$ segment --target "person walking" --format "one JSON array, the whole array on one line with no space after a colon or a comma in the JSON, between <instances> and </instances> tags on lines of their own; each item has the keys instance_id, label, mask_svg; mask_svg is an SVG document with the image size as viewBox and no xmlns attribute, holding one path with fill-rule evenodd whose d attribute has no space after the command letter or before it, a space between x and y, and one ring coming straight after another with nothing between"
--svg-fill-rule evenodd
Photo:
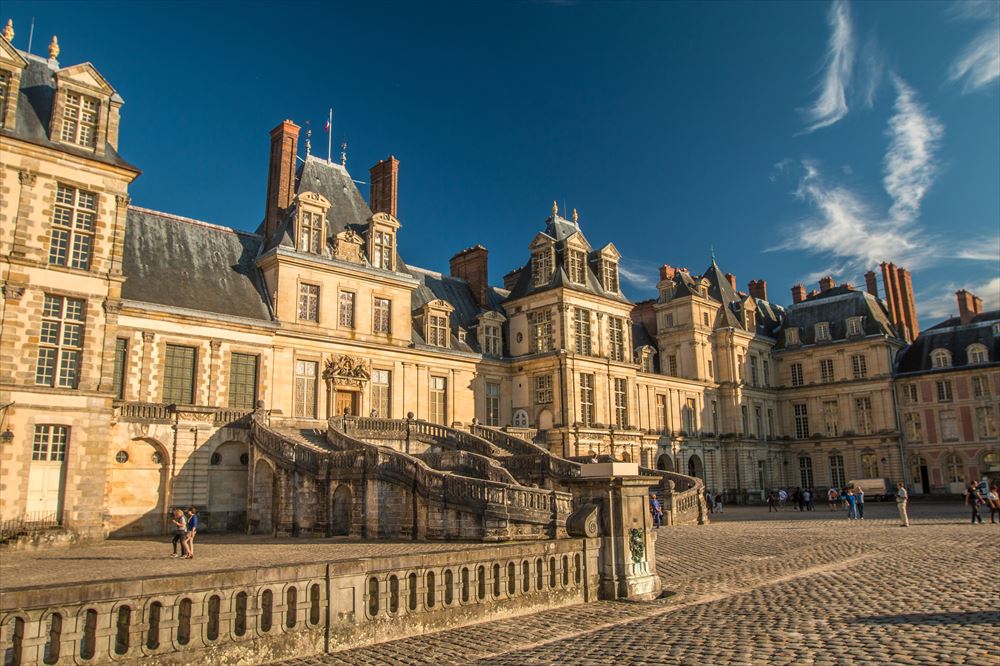
<instances>
[{"instance_id":1,"label":"person walking","mask_svg":"<svg viewBox=\"0 0 1000 666\"><path fill-rule=\"evenodd\" d=\"M650 508L655 529L659 529L661 525L663 513L662 506L657 497L656 494L651 494Z\"/></svg>"},{"instance_id":2,"label":"person walking","mask_svg":"<svg viewBox=\"0 0 1000 666\"><path fill-rule=\"evenodd\" d=\"M783 488L780 488L778 494L778 504L780 510L786 508L788 497L787 491Z\"/></svg>"},{"instance_id":3,"label":"person walking","mask_svg":"<svg viewBox=\"0 0 1000 666\"><path fill-rule=\"evenodd\" d=\"M854 490L857 519L864 520L864 492L861 486L856 486Z\"/></svg>"},{"instance_id":4,"label":"person walking","mask_svg":"<svg viewBox=\"0 0 1000 666\"><path fill-rule=\"evenodd\" d=\"M806 511L813 511L813 493L811 488L806 488L803 492L803 501Z\"/></svg>"},{"instance_id":5,"label":"person walking","mask_svg":"<svg viewBox=\"0 0 1000 666\"><path fill-rule=\"evenodd\" d=\"M715 504L713 496L711 492L706 488L704 492L706 504L710 514L713 514L715 511Z\"/></svg>"},{"instance_id":6,"label":"person walking","mask_svg":"<svg viewBox=\"0 0 1000 666\"><path fill-rule=\"evenodd\" d=\"M997 518L1000 518L1000 493L997 486L993 485L990 489L987 498L987 500L990 510L991 525L995 523Z\"/></svg>"},{"instance_id":7,"label":"person walking","mask_svg":"<svg viewBox=\"0 0 1000 666\"><path fill-rule=\"evenodd\" d=\"M857 509L856 498L852 489L848 489L846 494L847 508L847 519L852 520L857 519Z\"/></svg>"},{"instance_id":8,"label":"person walking","mask_svg":"<svg viewBox=\"0 0 1000 666\"><path fill-rule=\"evenodd\" d=\"M903 483L899 481L895 494L897 506L901 521L901 526L909 527L909 521L907 511L908 493Z\"/></svg>"},{"instance_id":9,"label":"person walking","mask_svg":"<svg viewBox=\"0 0 1000 666\"><path fill-rule=\"evenodd\" d=\"M768 493L767 500L768 507L769 513L778 511L777 498L776 494L773 490Z\"/></svg>"},{"instance_id":10,"label":"person walking","mask_svg":"<svg viewBox=\"0 0 1000 666\"><path fill-rule=\"evenodd\" d=\"M173 554L170 556L174 558L182 557L186 557L186 526L187 522L183 510L175 508L171 522L174 528L174 533L172 539L172 546ZM180 554L178 554L178 544L180 547Z\"/></svg>"},{"instance_id":11,"label":"person walking","mask_svg":"<svg viewBox=\"0 0 1000 666\"><path fill-rule=\"evenodd\" d=\"M971 524L984 524L980 510L983 503L983 499L976 484L971 482L966 493L966 503L971 509Z\"/></svg>"},{"instance_id":12,"label":"person walking","mask_svg":"<svg viewBox=\"0 0 1000 666\"><path fill-rule=\"evenodd\" d=\"M804 496L801 488L797 487L793 494L792 498L797 507L799 511L804 511Z\"/></svg>"},{"instance_id":13,"label":"person walking","mask_svg":"<svg viewBox=\"0 0 1000 666\"><path fill-rule=\"evenodd\" d=\"M835 487L831 487L828 491L828 500L829 510L832 511L837 510L840 498L839 493Z\"/></svg>"},{"instance_id":14,"label":"person walking","mask_svg":"<svg viewBox=\"0 0 1000 666\"><path fill-rule=\"evenodd\" d=\"M185 542L187 547L187 552L184 559L193 559L194 556L193 545L196 535L198 526L198 522L197 509L193 506L188 509L187 527L186 538Z\"/></svg>"},{"instance_id":15,"label":"person walking","mask_svg":"<svg viewBox=\"0 0 1000 666\"><path fill-rule=\"evenodd\" d=\"M717 513L723 513L724 505L724 499L721 492L715 495L715 505Z\"/></svg>"}]
</instances>

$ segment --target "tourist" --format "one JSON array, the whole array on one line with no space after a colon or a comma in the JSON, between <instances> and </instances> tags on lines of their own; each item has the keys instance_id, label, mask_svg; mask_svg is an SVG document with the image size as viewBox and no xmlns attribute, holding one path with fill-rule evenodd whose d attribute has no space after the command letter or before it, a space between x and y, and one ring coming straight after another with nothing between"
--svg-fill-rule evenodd
<instances>
[{"instance_id":1,"label":"tourist","mask_svg":"<svg viewBox=\"0 0 1000 666\"><path fill-rule=\"evenodd\" d=\"M773 490L768 493L767 497L767 501L769 513L778 511L778 504L777 506L778 499L776 494Z\"/></svg>"},{"instance_id":2,"label":"tourist","mask_svg":"<svg viewBox=\"0 0 1000 666\"><path fill-rule=\"evenodd\" d=\"M796 505L799 511L804 511L804 496L801 488L797 487L792 496L793 501Z\"/></svg>"},{"instance_id":3,"label":"tourist","mask_svg":"<svg viewBox=\"0 0 1000 666\"><path fill-rule=\"evenodd\" d=\"M715 502L716 512L723 513L724 503L723 496L720 492L715 495Z\"/></svg>"},{"instance_id":4,"label":"tourist","mask_svg":"<svg viewBox=\"0 0 1000 666\"><path fill-rule=\"evenodd\" d=\"M715 508L715 504L713 496L711 492L706 488L704 492L706 504L710 514L714 512Z\"/></svg>"},{"instance_id":5,"label":"tourist","mask_svg":"<svg viewBox=\"0 0 1000 666\"><path fill-rule=\"evenodd\" d=\"M663 513L662 506L658 500L656 494L651 494L650 509L651 511L655 529L659 529L661 525Z\"/></svg>"},{"instance_id":6,"label":"tourist","mask_svg":"<svg viewBox=\"0 0 1000 666\"><path fill-rule=\"evenodd\" d=\"M803 490L802 496L802 500L806 511L813 511L813 494L811 488L807 488Z\"/></svg>"},{"instance_id":7,"label":"tourist","mask_svg":"<svg viewBox=\"0 0 1000 666\"><path fill-rule=\"evenodd\" d=\"M778 498L779 508L783 510L786 506L788 495L787 491L783 488L780 488L778 494Z\"/></svg>"},{"instance_id":8,"label":"tourist","mask_svg":"<svg viewBox=\"0 0 1000 666\"><path fill-rule=\"evenodd\" d=\"M855 486L854 492L856 504L856 513L858 519L863 520L864 518L864 492L861 486Z\"/></svg>"},{"instance_id":9,"label":"tourist","mask_svg":"<svg viewBox=\"0 0 1000 666\"><path fill-rule=\"evenodd\" d=\"M853 520L857 518L856 499L852 489L848 489L846 493L847 509L847 520Z\"/></svg>"},{"instance_id":10,"label":"tourist","mask_svg":"<svg viewBox=\"0 0 1000 666\"><path fill-rule=\"evenodd\" d=\"M970 483L969 487L965 495L966 503L971 509L971 523L974 524L978 523L983 525L983 521L980 509L983 503L983 499L979 492L978 486L974 483Z\"/></svg>"},{"instance_id":11,"label":"tourist","mask_svg":"<svg viewBox=\"0 0 1000 666\"><path fill-rule=\"evenodd\" d=\"M839 509L840 494L835 487L831 487L828 491L828 498L829 510L832 511Z\"/></svg>"},{"instance_id":12,"label":"tourist","mask_svg":"<svg viewBox=\"0 0 1000 666\"><path fill-rule=\"evenodd\" d=\"M180 508L176 508L173 513L172 524L174 527L174 534L172 540L173 558L186 557L187 552L186 545L186 519L184 513ZM178 545L180 545L180 555L178 555Z\"/></svg>"},{"instance_id":13,"label":"tourist","mask_svg":"<svg viewBox=\"0 0 1000 666\"><path fill-rule=\"evenodd\" d=\"M897 506L901 521L901 526L908 527L909 525L909 521L907 511L908 493L903 483L899 481L895 494Z\"/></svg>"},{"instance_id":14,"label":"tourist","mask_svg":"<svg viewBox=\"0 0 1000 666\"><path fill-rule=\"evenodd\" d=\"M193 506L188 509L186 540L187 552L184 557L187 559L193 559L194 555L193 548L193 544L197 533L198 523L197 509Z\"/></svg>"},{"instance_id":15,"label":"tourist","mask_svg":"<svg viewBox=\"0 0 1000 666\"><path fill-rule=\"evenodd\" d=\"M991 524L994 524L1000 516L1000 493L997 486L993 485L990 489L987 497L987 501L989 505L990 511Z\"/></svg>"}]
</instances>

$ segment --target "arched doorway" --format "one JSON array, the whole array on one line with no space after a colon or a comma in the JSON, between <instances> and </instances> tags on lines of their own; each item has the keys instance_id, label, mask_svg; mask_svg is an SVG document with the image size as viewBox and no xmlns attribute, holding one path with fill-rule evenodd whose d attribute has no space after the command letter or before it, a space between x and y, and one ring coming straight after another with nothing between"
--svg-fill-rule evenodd
<instances>
[{"instance_id":1,"label":"arched doorway","mask_svg":"<svg viewBox=\"0 0 1000 666\"><path fill-rule=\"evenodd\" d=\"M244 526L246 515L248 476L247 470L248 458L248 448L246 443L230 440L219 445L211 455L208 475L209 487L209 503L203 519L214 531L240 531Z\"/></svg>"},{"instance_id":2,"label":"arched doorway","mask_svg":"<svg viewBox=\"0 0 1000 666\"><path fill-rule=\"evenodd\" d=\"M161 446L153 440L135 439L119 447L112 447L107 484L107 516L105 526L111 536L153 535L162 533L164 528L166 456Z\"/></svg>"},{"instance_id":3,"label":"arched doorway","mask_svg":"<svg viewBox=\"0 0 1000 666\"><path fill-rule=\"evenodd\" d=\"M337 488L333 495L331 511L331 531L333 535L350 535L352 505L352 494L349 487L345 484L341 484Z\"/></svg>"},{"instance_id":4,"label":"arched doorway","mask_svg":"<svg viewBox=\"0 0 1000 666\"><path fill-rule=\"evenodd\" d=\"M250 510L250 521L256 521L256 534L271 534L274 530L273 514L274 510L273 502L274 488L274 471L270 463L264 460L258 460L255 466L253 484L253 500Z\"/></svg>"},{"instance_id":5,"label":"arched doorway","mask_svg":"<svg viewBox=\"0 0 1000 666\"><path fill-rule=\"evenodd\" d=\"M543 409L538 415L538 419L537 421L539 430L550 430L553 426L553 415L550 409Z\"/></svg>"},{"instance_id":6,"label":"arched doorway","mask_svg":"<svg viewBox=\"0 0 1000 666\"><path fill-rule=\"evenodd\" d=\"M657 470L666 471L673 471L673 462L670 456L666 454L662 454L657 458L656 467Z\"/></svg>"},{"instance_id":7,"label":"arched doorway","mask_svg":"<svg viewBox=\"0 0 1000 666\"><path fill-rule=\"evenodd\" d=\"M930 492L929 469L926 459L920 455L911 457L910 462L911 482L915 491L926 495Z\"/></svg>"},{"instance_id":8,"label":"arched doorway","mask_svg":"<svg viewBox=\"0 0 1000 666\"><path fill-rule=\"evenodd\" d=\"M696 454L690 457L688 461L688 475L694 477L701 478L704 482L704 467L701 458Z\"/></svg>"}]
</instances>

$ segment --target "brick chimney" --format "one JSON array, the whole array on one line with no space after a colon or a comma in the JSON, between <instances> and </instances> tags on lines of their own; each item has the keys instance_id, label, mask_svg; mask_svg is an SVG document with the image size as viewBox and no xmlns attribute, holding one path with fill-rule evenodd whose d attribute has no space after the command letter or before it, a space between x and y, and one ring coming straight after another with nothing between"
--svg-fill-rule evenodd
<instances>
[{"instance_id":1,"label":"brick chimney","mask_svg":"<svg viewBox=\"0 0 1000 666\"><path fill-rule=\"evenodd\" d=\"M503 278L504 289L511 291L516 285L524 268L522 267L511 271L504 275Z\"/></svg>"},{"instance_id":2,"label":"brick chimney","mask_svg":"<svg viewBox=\"0 0 1000 666\"><path fill-rule=\"evenodd\" d=\"M300 128L290 120L286 120L270 131L271 140L264 228L265 237L269 238L276 232L278 223L294 198L297 143Z\"/></svg>"},{"instance_id":3,"label":"brick chimney","mask_svg":"<svg viewBox=\"0 0 1000 666\"><path fill-rule=\"evenodd\" d=\"M806 298L806 290L804 285L800 284L795 284L791 289L792 299L793 303L798 303L804 301Z\"/></svg>"},{"instance_id":4,"label":"brick chimney","mask_svg":"<svg viewBox=\"0 0 1000 666\"><path fill-rule=\"evenodd\" d=\"M669 265L665 264L660 267L659 271L660 281L673 279L676 275L677 269Z\"/></svg>"},{"instance_id":5,"label":"brick chimney","mask_svg":"<svg viewBox=\"0 0 1000 666\"><path fill-rule=\"evenodd\" d=\"M903 320L909 337L905 338L907 342L911 342L919 335L919 327L915 305L911 275L909 271L903 268L897 268L897 281L900 300L900 307Z\"/></svg>"},{"instance_id":6,"label":"brick chimney","mask_svg":"<svg viewBox=\"0 0 1000 666\"><path fill-rule=\"evenodd\" d=\"M766 281L762 279L753 280L748 283L748 290L751 296L752 296L756 299L767 301L767 294Z\"/></svg>"},{"instance_id":7,"label":"brick chimney","mask_svg":"<svg viewBox=\"0 0 1000 666\"><path fill-rule=\"evenodd\" d=\"M982 300L969 291L963 289L956 292L959 310L959 316L962 324L969 323L974 317L982 312Z\"/></svg>"},{"instance_id":8,"label":"brick chimney","mask_svg":"<svg viewBox=\"0 0 1000 666\"><path fill-rule=\"evenodd\" d=\"M477 303L482 307L487 307L489 291L488 276L488 250L481 245L477 245L456 253L450 260L450 272L452 277L461 278L467 282Z\"/></svg>"},{"instance_id":9,"label":"brick chimney","mask_svg":"<svg viewBox=\"0 0 1000 666\"><path fill-rule=\"evenodd\" d=\"M829 290L834 288L835 282L832 276L826 276L819 279L820 292L825 292Z\"/></svg>"},{"instance_id":10,"label":"brick chimney","mask_svg":"<svg viewBox=\"0 0 1000 666\"><path fill-rule=\"evenodd\" d=\"M389 156L386 160L381 160L370 169L370 207L373 213L383 212L397 218L398 173L399 161L393 156Z\"/></svg>"},{"instance_id":11,"label":"brick chimney","mask_svg":"<svg viewBox=\"0 0 1000 666\"><path fill-rule=\"evenodd\" d=\"M878 298L877 274L873 271L868 271L865 275L866 289L868 293Z\"/></svg>"},{"instance_id":12,"label":"brick chimney","mask_svg":"<svg viewBox=\"0 0 1000 666\"><path fill-rule=\"evenodd\" d=\"M736 283L736 275L729 273L725 273L725 277L731 286L734 292L737 290Z\"/></svg>"},{"instance_id":13,"label":"brick chimney","mask_svg":"<svg viewBox=\"0 0 1000 666\"><path fill-rule=\"evenodd\" d=\"M894 264L883 262L880 266L882 274L883 284L887 309L890 319L902 338L904 336L902 329L905 325L905 319L902 313L898 281L898 275L897 268Z\"/></svg>"}]
</instances>

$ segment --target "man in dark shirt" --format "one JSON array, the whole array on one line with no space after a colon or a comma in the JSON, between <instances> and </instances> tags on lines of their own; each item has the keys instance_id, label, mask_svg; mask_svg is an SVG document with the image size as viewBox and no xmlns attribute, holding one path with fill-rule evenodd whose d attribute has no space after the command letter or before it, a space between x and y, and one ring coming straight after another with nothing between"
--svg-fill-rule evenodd
<instances>
[{"instance_id":1,"label":"man in dark shirt","mask_svg":"<svg viewBox=\"0 0 1000 666\"><path fill-rule=\"evenodd\" d=\"M189 507L187 514L188 515L187 524L187 537L186 541L187 549L186 559L194 559L193 543L197 532L198 524L197 508L193 507Z\"/></svg>"}]
</instances>

